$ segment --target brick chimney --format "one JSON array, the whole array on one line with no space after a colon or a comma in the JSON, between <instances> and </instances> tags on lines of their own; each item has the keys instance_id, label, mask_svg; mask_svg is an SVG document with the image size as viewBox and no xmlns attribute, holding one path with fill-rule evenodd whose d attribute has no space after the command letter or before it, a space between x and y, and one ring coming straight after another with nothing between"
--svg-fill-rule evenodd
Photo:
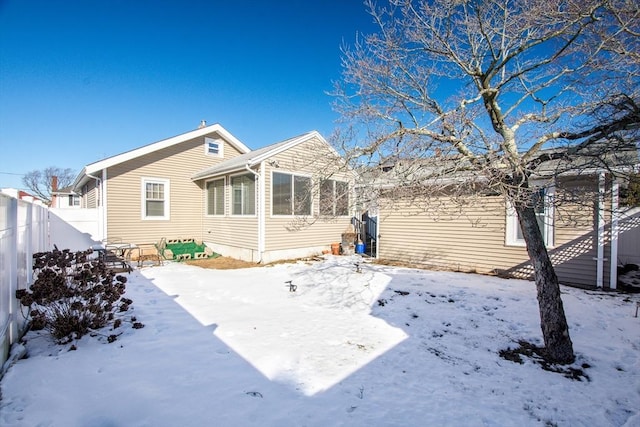
<instances>
[{"instance_id":1,"label":"brick chimney","mask_svg":"<svg viewBox=\"0 0 640 427\"><path fill-rule=\"evenodd\" d=\"M55 208L56 206L57 208L57 195L53 193L58 192L58 177L56 176L52 176L51 181L51 199L50 206Z\"/></svg>"}]
</instances>

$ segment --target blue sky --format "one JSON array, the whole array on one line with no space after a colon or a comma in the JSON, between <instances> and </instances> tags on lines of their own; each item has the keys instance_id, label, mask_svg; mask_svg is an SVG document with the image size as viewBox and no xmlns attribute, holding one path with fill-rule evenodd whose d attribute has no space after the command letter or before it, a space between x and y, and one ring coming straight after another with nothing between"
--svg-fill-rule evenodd
<instances>
[{"instance_id":1,"label":"blue sky","mask_svg":"<svg viewBox=\"0 0 640 427\"><path fill-rule=\"evenodd\" d=\"M337 115L331 108L332 98L326 94L341 74L340 47L343 43L352 44L357 32L369 33L374 30L371 18L360 0L212 0L206 1L152 0L0 0L0 187L23 188L19 174L51 166L79 170L86 164L150 143L195 129L201 120L220 124L253 150L310 130L318 130L327 138L334 128Z\"/></svg>"}]
</instances>

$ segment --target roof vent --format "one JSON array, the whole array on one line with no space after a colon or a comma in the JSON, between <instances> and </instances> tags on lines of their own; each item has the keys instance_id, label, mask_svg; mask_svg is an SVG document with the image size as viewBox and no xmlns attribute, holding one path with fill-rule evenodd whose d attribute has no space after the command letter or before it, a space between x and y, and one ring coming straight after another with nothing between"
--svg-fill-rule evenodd
<instances>
[{"instance_id":1,"label":"roof vent","mask_svg":"<svg viewBox=\"0 0 640 427\"><path fill-rule=\"evenodd\" d=\"M205 120L201 120L200 125L199 123L198 129L202 129L202 128L206 127L206 122Z\"/></svg>"}]
</instances>

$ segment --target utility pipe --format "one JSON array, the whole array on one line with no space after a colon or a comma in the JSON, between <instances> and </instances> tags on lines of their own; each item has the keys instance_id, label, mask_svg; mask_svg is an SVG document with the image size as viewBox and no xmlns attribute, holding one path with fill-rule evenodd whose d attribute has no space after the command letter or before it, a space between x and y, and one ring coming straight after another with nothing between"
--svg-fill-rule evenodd
<instances>
[{"instance_id":1,"label":"utility pipe","mask_svg":"<svg viewBox=\"0 0 640 427\"><path fill-rule=\"evenodd\" d=\"M249 163L245 164L245 169L253 174L258 182L259 185L256 210L257 208L258 226L258 259L257 263L262 263L264 250L265 250L265 239L264 235L265 231L265 225L264 204L263 202L265 186L264 179L264 161L260 163L260 173L256 172L250 167Z\"/></svg>"},{"instance_id":2,"label":"utility pipe","mask_svg":"<svg viewBox=\"0 0 640 427\"><path fill-rule=\"evenodd\" d=\"M102 188L102 182L106 186L106 169L102 170L103 177L102 179L89 174L87 174L88 177L94 179L96 182L97 195L96 200L96 209L98 209L99 215L99 226L100 240L103 240L107 238L106 208L106 188Z\"/></svg>"}]
</instances>

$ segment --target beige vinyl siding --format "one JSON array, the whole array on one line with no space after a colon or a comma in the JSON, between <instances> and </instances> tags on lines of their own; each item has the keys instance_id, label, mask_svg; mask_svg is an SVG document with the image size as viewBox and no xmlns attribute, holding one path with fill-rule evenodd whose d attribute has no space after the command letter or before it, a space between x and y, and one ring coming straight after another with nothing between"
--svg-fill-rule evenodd
<instances>
[{"instance_id":1,"label":"beige vinyl siding","mask_svg":"<svg viewBox=\"0 0 640 427\"><path fill-rule=\"evenodd\" d=\"M341 234L346 230L350 223L350 218L332 220L318 219L314 222L305 224L300 224L294 219L272 219L267 222L266 227L266 251L282 250L311 247L316 246L326 246L328 249L332 243L341 241Z\"/></svg>"},{"instance_id":2,"label":"beige vinyl siding","mask_svg":"<svg viewBox=\"0 0 640 427\"><path fill-rule=\"evenodd\" d=\"M558 197L562 197L563 193L578 194L581 199L578 203L564 203L556 209L555 215L556 223L555 227L556 243L555 247L548 250L558 276L561 281L568 283L590 285L596 285L597 264L596 260L597 250L597 178L593 177L592 179L564 179L558 186ZM609 274L608 265L605 265L604 276L608 279ZM606 252L604 257L608 258ZM605 216L605 221L609 220Z\"/></svg>"},{"instance_id":3,"label":"beige vinyl siding","mask_svg":"<svg viewBox=\"0 0 640 427\"><path fill-rule=\"evenodd\" d=\"M203 238L202 212L204 208L202 196L203 188L191 181L191 177L195 172L223 161L223 159L205 155L204 137L199 137L122 163L107 169L107 197L108 215L107 230L109 238L119 237L126 241L137 243L146 243L157 242L162 238ZM169 220L154 220L142 219L142 178L154 178L169 181ZM227 144L224 149L225 160L240 154L233 147Z\"/></svg>"},{"instance_id":4,"label":"beige vinyl siding","mask_svg":"<svg viewBox=\"0 0 640 427\"><path fill-rule=\"evenodd\" d=\"M328 177L335 180L348 182L353 190L352 175L348 173L337 171L341 164L325 144L316 140L311 140L296 146L275 156L265 163L265 205L266 209L265 228L265 251L272 251L321 246L329 247L331 243L340 241L341 235L350 224L351 216L332 217L328 218L318 217L319 208L318 185L321 178ZM272 215L271 184L273 171L290 174L311 177L313 190L312 211L313 215L309 217Z\"/></svg>"},{"instance_id":5,"label":"beige vinyl siding","mask_svg":"<svg viewBox=\"0 0 640 427\"><path fill-rule=\"evenodd\" d=\"M92 209L97 207L97 203L98 193L97 185L95 180L92 179L86 183L86 191L83 195L83 202L82 200L83 207Z\"/></svg>"},{"instance_id":6,"label":"beige vinyl siding","mask_svg":"<svg viewBox=\"0 0 640 427\"><path fill-rule=\"evenodd\" d=\"M444 209L440 206L431 211L400 202L392 204L382 203L379 218L379 258L430 267L485 273L498 273L514 277L531 278L532 270L525 247L505 245L506 215L506 206L501 196L488 196L465 208L461 214L457 208ZM548 250L561 282L592 286L596 284L596 260L597 244L594 214L595 206L581 203L566 203L563 208L554 212L554 246ZM578 188L576 181L565 180L559 186ZM608 262L604 267L605 287L608 282Z\"/></svg>"},{"instance_id":7,"label":"beige vinyl siding","mask_svg":"<svg viewBox=\"0 0 640 427\"><path fill-rule=\"evenodd\" d=\"M384 203L380 210L378 231L380 236L378 243L380 258L439 268L486 273L491 273L514 268L527 261L526 249L522 247L506 247L505 242L506 208L504 203L500 197L486 197L479 203L466 207L463 213L452 207L448 212L441 207L425 211L423 207L417 207L399 201L392 206Z\"/></svg>"},{"instance_id":8,"label":"beige vinyl siding","mask_svg":"<svg viewBox=\"0 0 640 427\"><path fill-rule=\"evenodd\" d=\"M205 215L203 222L203 240L220 245L253 250L258 250L258 218L257 214L258 204L256 204L256 215L246 216L231 215L231 197L230 176L225 176L225 191L224 216L207 216L205 211L207 194L203 190L203 215ZM259 187L257 180L255 184Z\"/></svg>"},{"instance_id":9,"label":"beige vinyl siding","mask_svg":"<svg viewBox=\"0 0 640 427\"><path fill-rule=\"evenodd\" d=\"M230 177L235 174L225 176L225 216L206 215L207 194L202 192L203 239L223 251L228 250L253 261L264 260L263 254L259 254L259 217L264 211L265 227L264 234L266 259L279 259L283 257L295 256L295 249L307 249L303 253L308 253L310 248L329 247L332 242L340 241L341 234L350 224L350 216L335 218L317 218L318 198L315 192L312 204L313 215L304 218L292 216L273 216L271 206L271 189L272 171L308 177L316 184L339 164L335 156L324 142L313 139L288 149L266 160L254 170L264 178L264 182L256 180L256 213L252 216L244 216L232 215L232 194ZM353 178L352 174L342 173L330 178L349 182ZM208 180L201 182L203 190ZM242 249L253 251L250 255ZM259 195L264 188L264 196Z\"/></svg>"},{"instance_id":10,"label":"beige vinyl siding","mask_svg":"<svg viewBox=\"0 0 640 427\"><path fill-rule=\"evenodd\" d=\"M258 250L258 224L257 217L234 217L226 216L224 217L209 217L204 219L204 233L203 240L208 242L237 248L241 248L254 250Z\"/></svg>"}]
</instances>

